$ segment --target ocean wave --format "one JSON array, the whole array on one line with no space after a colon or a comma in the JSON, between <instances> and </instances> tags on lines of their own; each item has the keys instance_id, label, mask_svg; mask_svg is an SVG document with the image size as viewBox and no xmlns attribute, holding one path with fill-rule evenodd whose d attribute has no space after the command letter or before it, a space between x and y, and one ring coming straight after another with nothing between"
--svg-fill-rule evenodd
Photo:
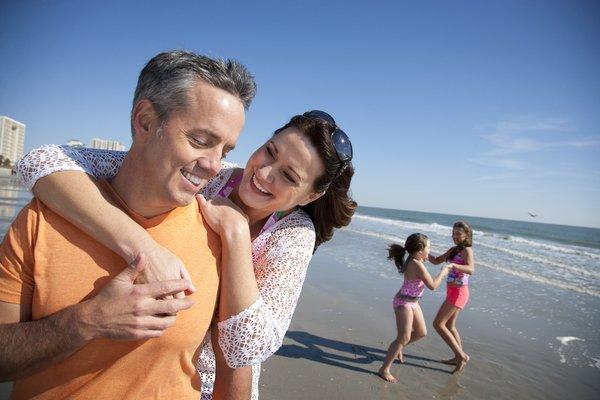
<instances>
[{"instance_id":1,"label":"ocean wave","mask_svg":"<svg viewBox=\"0 0 600 400\"><path fill-rule=\"evenodd\" d=\"M531 246L548 250L555 252L559 252L581 256L585 256L596 259L600 259L600 254L591 252L584 250L584 248L577 246L568 247L541 242L520 237L511 237L510 240L520 243L526 244Z\"/></svg>"},{"instance_id":2,"label":"ocean wave","mask_svg":"<svg viewBox=\"0 0 600 400\"><path fill-rule=\"evenodd\" d=\"M596 288L583 285L572 284L565 281L528 272L503 266L495 263L478 260L477 265L491 269L527 280L554 287L596 297L600 297L600 291ZM378 233L379 232L366 231L350 228L345 228L344 231L347 232L371 237L392 242L402 242L406 239L400 236ZM445 251L441 247L437 248L432 246L432 251L438 252Z\"/></svg>"},{"instance_id":3,"label":"ocean wave","mask_svg":"<svg viewBox=\"0 0 600 400\"><path fill-rule=\"evenodd\" d=\"M597 278L599 273L562 262L556 262L544 257L542 257L518 251L503 247L500 247L485 243L481 241L475 245L488 248L497 251L506 253L514 256L543 264L549 265L561 270L567 270L571 272L589 277Z\"/></svg>"},{"instance_id":4,"label":"ocean wave","mask_svg":"<svg viewBox=\"0 0 600 400\"><path fill-rule=\"evenodd\" d=\"M567 290L569 290L583 294L587 294L596 297L600 297L600 291L594 288L580 286L567 283L563 281L541 276L523 271L504 267L497 264L480 261L478 261L476 265L482 266L511 275L516 276L531 281L548 285Z\"/></svg>"},{"instance_id":5,"label":"ocean wave","mask_svg":"<svg viewBox=\"0 0 600 400\"><path fill-rule=\"evenodd\" d=\"M541 241L528 239L523 237L502 233L482 232L484 231L474 230L474 236L480 236L488 238L492 238L504 241L510 241L528 245L532 247L562 253L571 254L579 256L583 256L600 261L600 252L593 252L588 248L577 246L569 246L549 243ZM357 213L354 218L398 227L404 229L412 230L416 232L431 232L445 236L451 236L452 231L452 227L435 223L421 223L362 215Z\"/></svg>"},{"instance_id":6,"label":"ocean wave","mask_svg":"<svg viewBox=\"0 0 600 400\"><path fill-rule=\"evenodd\" d=\"M380 223L392 226L396 226L405 229L413 230L416 232L434 232L442 235L446 235L450 236L452 232L452 227L443 225L436 223L422 223L399 220L384 218L355 214L353 218L368 221Z\"/></svg>"},{"instance_id":7,"label":"ocean wave","mask_svg":"<svg viewBox=\"0 0 600 400\"><path fill-rule=\"evenodd\" d=\"M372 237L386 241L391 242L403 244L407 237L402 236L386 234L378 233L379 232L366 231L358 229L350 228L345 228L343 232L348 232L363 235ZM435 251L440 253L446 250L444 247L431 245L431 250Z\"/></svg>"}]
</instances>

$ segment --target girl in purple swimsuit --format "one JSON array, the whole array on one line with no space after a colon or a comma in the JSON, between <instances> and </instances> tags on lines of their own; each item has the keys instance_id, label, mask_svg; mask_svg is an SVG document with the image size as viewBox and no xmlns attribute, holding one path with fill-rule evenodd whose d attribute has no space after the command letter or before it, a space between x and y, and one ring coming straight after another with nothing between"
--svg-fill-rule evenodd
<instances>
[{"instance_id":1,"label":"girl in purple swimsuit","mask_svg":"<svg viewBox=\"0 0 600 400\"><path fill-rule=\"evenodd\" d=\"M456 320L460 312L468 302L469 294L468 284L470 275L474 272L474 256L472 248L472 230L468 223L460 220L453 225L452 237L455 245L437 258L429 254L429 261L435 264L450 262L450 270L447 280L447 295L436 316L433 323L435 329L442 338L454 352L454 357L447 360L442 360L443 363L456 366L453 373L461 372L470 357L464 352L461 339L456 326Z\"/></svg>"},{"instance_id":2,"label":"girl in purple swimsuit","mask_svg":"<svg viewBox=\"0 0 600 400\"><path fill-rule=\"evenodd\" d=\"M393 260L400 273L404 274L404 283L394 298L393 303L397 328L397 337L389 346L384 362L378 373L381 377L387 381L395 383L397 379L390 373L390 368L396 356L403 363L403 350L405 346L426 336L426 327L422 311L418 302L424 291L424 287L434 290L440 285L444 277L448 272L448 268L444 266L434 280L432 278L423 264L428 258L430 246L428 236L416 232L407 238L404 246L396 244L390 245L388 259ZM408 256L405 261L406 252Z\"/></svg>"}]
</instances>

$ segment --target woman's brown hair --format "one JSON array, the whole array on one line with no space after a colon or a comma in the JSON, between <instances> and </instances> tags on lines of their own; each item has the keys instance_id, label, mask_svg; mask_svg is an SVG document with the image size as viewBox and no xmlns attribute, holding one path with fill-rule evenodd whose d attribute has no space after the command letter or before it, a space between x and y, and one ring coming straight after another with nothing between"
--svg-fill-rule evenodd
<instances>
[{"instance_id":1,"label":"woman's brown hair","mask_svg":"<svg viewBox=\"0 0 600 400\"><path fill-rule=\"evenodd\" d=\"M275 135L291 126L304 134L316 150L325 167L323 172L315 181L312 189L316 192L325 192L322 196L310 203L299 207L308 214L314 224L316 236L314 250L320 245L332 239L334 229L343 227L348 225L357 207L357 203L352 199L349 190L352 177L355 172L351 162L342 163L338 157L335 149L331 140L331 133L335 127L323 120L316 118L311 118L301 115L293 116L286 125L276 130Z\"/></svg>"}]
</instances>

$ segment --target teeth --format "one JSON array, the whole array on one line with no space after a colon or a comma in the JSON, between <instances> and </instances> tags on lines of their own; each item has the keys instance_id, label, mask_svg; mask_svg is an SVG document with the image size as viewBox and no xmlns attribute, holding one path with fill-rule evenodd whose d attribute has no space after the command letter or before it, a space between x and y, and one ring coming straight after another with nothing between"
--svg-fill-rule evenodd
<instances>
[{"instance_id":1,"label":"teeth","mask_svg":"<svg viewBox=\"0 0 600 400\"><path fill-rule=\"evenodd\" d=\"M197 176L191 174L186 171L181 171L184 177L193 184L197 186L198 185L201 183L201 178Z\"/></svg>"},{"instance_id":2,"label":"teeth","mask_svg":"<svg viewBox=\"0 0 600 400\"><path fill-rule=\"evenodd\" d=\"M262 193L270 195L272 193L268 192L264 187L263 188L257 180L255 175L253 175L252 180L254 184Z\"/></svg>"}]
</instances>

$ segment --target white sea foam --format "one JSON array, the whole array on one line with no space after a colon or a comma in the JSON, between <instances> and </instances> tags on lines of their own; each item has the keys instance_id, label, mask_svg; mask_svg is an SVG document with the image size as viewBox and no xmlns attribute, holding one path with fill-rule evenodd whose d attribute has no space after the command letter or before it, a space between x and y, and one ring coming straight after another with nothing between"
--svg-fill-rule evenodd
<instances>
[{"instance_id":1,"label":"white sea foam","mask_svg":"<svg viewBox=\"0 0 600 400\"><path fill-rule=\"evenodd\" d=\"M395 235L385 234L357 229L351 228L345 228L344 231L347 232L363 235L372 237L386 241L391 242L399 243L403 244L406 239L406 236L401 236ZM446 249L439 246L433 246L432 244L431 249L434 252L440 253Z\"/></svg>"},{"instance_id":2,"label":"white sea foam","mask_svg":"<svg viewBox=\"0 0 600 400\"><path fill-rule=\"evenodd\" d=\"M548 258L530 254L503 247L496 246L479 241L476 246L482 246L493 250L502 252L521 258L555 267L562 270L566 270L589 277L595 278L599 277L597 271L592 271L563 262L555 262Z\"/></svg>"},{"instance_id":3,"label":"white sea foam","mask_svg":"<svg viewBox=\"0 0 600 400\"><path fill-rule=\"evenodd\" d=\"M503 266L492 262L487 262L479 260L477 264L491 269L532 281L584 294L588 294L596 297L600 297L600 291L594 288L588 286L571 284L564 281L553 278L543 276L525 271ZM390 241L402 242L405 238L398 236L348 228L344 231ZM436 247L431 249L436 252Z\"/></svg>"},{"instance_id":4,"label":"white sea foam","mask_svg":"<svg viewBox=\"0 0 600 400\"><path fill-rule=\"evenodd\" d=\"M582 256L586 256L590 258L596 259L600 259L600 254L587 251L582 248L578 246L569 246L569 247L551 244L519 237L511 237L510 240L517 242L526 244L531 246L548 250L555 252L572 254Z\"/></svg>"},{"instance_id":5,"label":"white sea foam","mask_svg":"<svg viewBox=\"0 0 600 400\"><path fill-rule=\"evenodd\" d=\"M564 253L588 257L596 260L600 260L600 252L578 246L571 246L554 244L545 242L538 240L533 240L517 236L502 234L491 233L475 230L473 235L477 236L490 237L498 240L515 242L525 244L534 248L538 248L559 253ZM452 227L438 224L439 223L420 223L398 220L356 214L353 218L361 220L374 222L420 232L432 232L437 234L450 236L452 231Z\"/></svg>"},{"instance_id":6,"label":"white sea foam","mask_svg":"<svg viewBox=\"0 0 600 400\"><path fill-rule=\"evenodd\" d=\"M585 342L585 339L575 337L571 336L567 336L563 337L556 337L557 340L561 343L558 348L557 352L560 358L560 362L564 364L567 361L566 356L564 352L566 346L571 342L576 341L580 341Z\"/></svg>"},{"instance_id":7,"label":"white sea foam","mask_svg":"<svg viewBox=\"0 0 600 400\"><path fill-rule=\"evenodd\" d=\"M520 270L518 270L501 266L494 263L487 263L479 260L476 265L486 267L528 280L552 286L559 288L593 296L600 297L600 291L594 288L576 285L567 283L561 280L550 278L535 274L530 273Z\"/></svg>"},{"instance_id":8,"label":"white sea foam","mask_svg":"<svg viewBox=\"0 0 600 400\"><path fill-rule=\"evenodd\" d=\"M389 219L385 218L374 217L356 214L353 218L355 219L380 223L387 225L394 226L404 229L411 230L415 232L433 232L441 235L445 235L450 236L452 231L451 227L442 225L435 223L420 223Z\"/></svg>"},{"instance_id":9,"label":"white sea foam","mask_svg":"<svg viewBox=\"0 0 600 400\"><path fill-rule=\"evenodd\" d=\"M576 341L585 341L585 339L580 338L572 336L565 336L563 337L556 337L557 340L564 346L568 345L569 342Z\"/></svg>"},{"instance_id":10,"label":"white sea foam","mask_svg":"<svg viewBox=\"0 0 600 400\"><path fill-rule=\"evenodd\" d=\"M484 257L478 257L477 264L488 268L531 281L579 293L600 297L600 291L598 281L599 271L584 268L571 262L561 262L555 258L556 253L552 252L552 258L518 249L503 247L493 241L499 237L495 235L488 235L483 239L477 242L477 246L491 250L486 256L485 251L480 254ZM410 231L433 232L449 236L451 228L436 224L424 224L400 221L361 215L360 220L393 226L400 228L405 232ZM372 237L384 241L402 243L406 238L404 234L396 235L384 229L380 232L371 229L377 229L375 225L368 229L358 229L353 227L345 228L346 232ZM530 266L525 265L521 268L516 268L512 265L519 262L514 259L508 260L501 259L492 252L500 252L534 263ZM436 253L443 252L446 248L432 245L432 252ZM530 243L538 243L532 241L519 239L514 242L526 244L528 249ZM543 268L542 265L551 265L551 269ZM594 268L595 261L590 267ZM558 246L552 246L558 250Z\"/></svg>"},{"instance_id":11,"label":"white sea foam","mask_svg":"<svg viewBox=\"0 0 600 400\"><path fill-rule=\"evenodd\" d=\"M352 228L347 228L343 231L348 232L350 232L382 239L387 241L402 242L407 238L401 236L395 235L383 234L375 232L370 231L366 231Z\"/></svg>"}]
</instances>

